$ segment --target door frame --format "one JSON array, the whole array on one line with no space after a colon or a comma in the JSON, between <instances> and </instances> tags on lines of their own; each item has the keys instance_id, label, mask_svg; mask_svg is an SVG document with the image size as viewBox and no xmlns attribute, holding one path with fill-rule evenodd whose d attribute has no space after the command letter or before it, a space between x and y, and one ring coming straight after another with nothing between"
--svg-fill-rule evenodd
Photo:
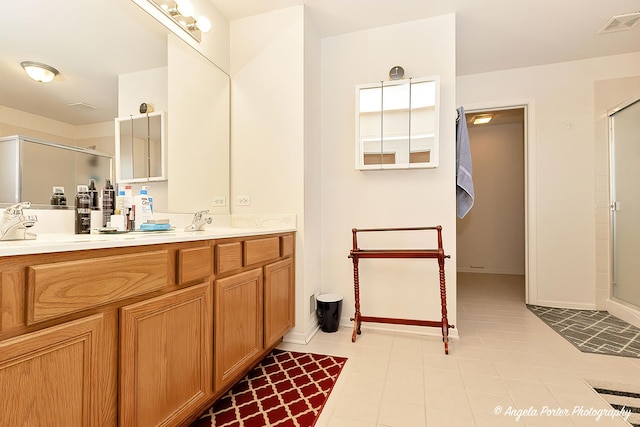
<instances>
[{"instance_id":1,"label":"door frame","mask_svg":"<svg viewBox=\"0 0 640 427\"><path fill-rule=\"evenodd\" d=\"M536 167L535 108L533 99L518 99L507 101L489 101L464 105L465 113L472 113L484 111L524 108L524 114L524 178L525 186L524 191L525 199L525 304L537 304L538 298L537 273L537 259L536 204L537 184Z\"/></svg>"}]
</instances>

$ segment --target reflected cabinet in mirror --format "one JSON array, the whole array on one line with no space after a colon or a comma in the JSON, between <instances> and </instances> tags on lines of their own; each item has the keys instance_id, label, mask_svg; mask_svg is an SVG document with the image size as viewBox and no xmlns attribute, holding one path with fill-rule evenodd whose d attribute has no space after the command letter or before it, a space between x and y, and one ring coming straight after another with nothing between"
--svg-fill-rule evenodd
<instances>
[{"instance_id":1,"label":"reflected cabinet in mirror","mask_svg":"<svg viewBox=\"0 0 640 427\"><path fill-rule=\"evenodd\" d=\"M130 183L166 180L166 145L165 112L153 112L151 113L119 118L115 118L116 182L121 183Z\"/></svg>"},{"instance_id":2,"label":"reflected cabinet in mirror","mask_svg":"<svg viewBox=\"0 0 640 427\"><path fill-rule=\"evenodd\" d=\"M431 168L438 166L439 80L436 76L360 85L356 85L356 170L387 169Z\"/></svg>"}]
</instances>

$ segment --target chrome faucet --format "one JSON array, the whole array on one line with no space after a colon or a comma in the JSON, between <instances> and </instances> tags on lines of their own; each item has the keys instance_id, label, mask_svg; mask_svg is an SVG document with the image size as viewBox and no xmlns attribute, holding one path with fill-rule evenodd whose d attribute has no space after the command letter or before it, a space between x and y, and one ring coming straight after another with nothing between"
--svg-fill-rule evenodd
<instances>
[{"instance_id":1,"label":"chrome faucet","mask_svg":"<svg viewBox=\"0 0 640 427\"><path fill-rule=\"evenodd\" d=\"M30 227L34 226L37 221L37 215L24 215L22 210L31 207L31 202L22 202L10 206L5 209L0 225L0 240L32 240L36 238L36 234L28 231Z\"/></svg>"},{"instance_id":2,"label":"chrome faucet","mask_svg":"<svg viewBox=\"0 0 640 427\"><path fill-rule=\"evenodd\" d=\"M196 213L195 214L191 224L185 228L185 231L200 231L204 230L205 225L213 223L211 216L206 216L204 215L210 212L208 210L204 210Z\"/></svg>"}]
</instances>

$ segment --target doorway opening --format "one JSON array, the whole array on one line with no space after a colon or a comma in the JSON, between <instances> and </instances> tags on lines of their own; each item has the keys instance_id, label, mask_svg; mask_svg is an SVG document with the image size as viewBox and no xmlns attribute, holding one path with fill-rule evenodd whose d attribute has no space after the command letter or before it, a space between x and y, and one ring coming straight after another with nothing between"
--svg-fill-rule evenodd
<instances>
[{"instance_id":1,"label":"doorway opening","mask_svg":"<svg viewBox=\"0 0 640 427\"><path fill-rule=\"evenodd\" d=\"M526 202L527 170L526 163L527 115L526 106L520 106L465 111L469 136L472 161L474 189L474 205L465 218L457 220L457 269L459 285L468 287L479 281L485 283L495 281L497 287L509 287L511 291L519 292L524 303L528 300L527 287L527 209ZM491 117L489 122L481 124L475 119Z\"/></svg>"}]
</instances>

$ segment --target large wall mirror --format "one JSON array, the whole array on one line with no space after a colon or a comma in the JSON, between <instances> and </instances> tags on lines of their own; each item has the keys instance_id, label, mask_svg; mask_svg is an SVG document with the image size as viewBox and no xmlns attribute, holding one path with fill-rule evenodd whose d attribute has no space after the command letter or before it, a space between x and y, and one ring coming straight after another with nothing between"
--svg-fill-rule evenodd
<instances>
[{"instance_id":1,"label":"large wall mirror","mask_svg":"<svg viewBox=\"0 0 640 427\"><path fill-rule=\"evenodd\" d=\"M438 77L430 77L357 85L356 90L356 168L361 170L384 169L434 168L438 166L439 158L438 132L439 82Z\"/></svg>"},{"instance_id":2,"label":"large wall mirror","mask_svg":"<svg viewBox=\"0 0 640 427\"><path fill-rule=\"evenodd\" d=\"M156 105L156 110L166 112L168 156L174 151L185 148L185 141L206 146L204 151L193 147L186 150L203 163L203 156L211 156L218 167L209 169L206 181L217 183L211 194L229 199L229 131L229 77L222 69L201 53L181 40L171 41L172 34L131 0L104 1L98 0L66 0L62 3L33 0L7 2L0 24L0 39L6 40L0 54L0 137L18 135L53 143L89 149L115 156L115 139L114 122L116 118L138 113L137 108L143 102L155 102L151 99L131 96L129 102L136 110L122 111L122 95L133 93L128 88L123 91L119 76L131 76L151 70L164 70L165 84L156 92L163 92L164 105ZM209 64L190 79L189 83L198 88L199 79L209 86L215 83L219 87L208 92L219 94L215 115L174 95L171 85L184 83L169 80L174 74L168 52L170 43L177 45L171 49L188 51ZM174 162L168 157L167 180L175 173L176 183L156 182L157 190L151 190L168 212L185 212L213 208L213 197L184 201L185 183L203 183L199 175L190 176L190 171L199 172L181 158ZM24 61L44 62L60 71L51 83L40 83L29 79L20 65ZM191 132L197 131L183 124L185 117L195 123L205 123L222 130L209 137L195 140ZM214 209L214 213L228 213L228 207ZM147 92L153 95L157 89L151 87ZM180 147L171 148L172 140ZM10 201L0 200L1 207ZM211 39L222 39L214 35Z\"/></svg>"}]
</instances>

